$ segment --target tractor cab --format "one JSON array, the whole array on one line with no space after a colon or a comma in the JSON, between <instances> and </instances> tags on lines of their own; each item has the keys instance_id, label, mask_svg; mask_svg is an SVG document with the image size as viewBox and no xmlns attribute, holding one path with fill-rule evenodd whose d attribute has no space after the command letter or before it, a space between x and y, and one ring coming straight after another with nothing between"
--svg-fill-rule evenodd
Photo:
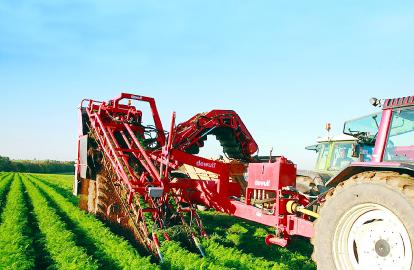
<instances>
[{"instance_id":1,"label":"tractor cab","mask_svg":"<svg viewBox=\"0 0 414 270\"><path fill-rule=\"evenodd\" d=\"M316 145L306 147L307 150L312 150L317 153L317 157L314 169L315 172L319 174L324 181L326 181L351 163L357 161L371 161L374 144L364 141L359 140L358 138L347 134L341 134L335 136L318 138Z\"/></svg>"},{"instance_id":2,"label":"tractor cab","mask_svg":"<svg viewBox=\"0 0 414 270\"><path fill-rule=\"evenodd\" d=\"M370 162L373 160L374 150L379 124L381 120L381 113L377 113L350 120L345 122L343 134L332 136L321 137L317 139L317 144L306 147L305 149L315 151L317 154L314 170L298 170L298 175L296 181L298 189L302 192L316 195L325 190L324 185L331 179L340 173L344 169L354 162ZM329 133L331 127L328 122L326 129Z\"/></svg>"},{"instance_id":3,"label":"tractor cab","mask_svg":"<svg viewBox=\"0 0 414 270\"><path fill-rule=\"evenodd\" d=\"M408 163L414 161L414 147L412 144L414 132L414 111L412 106L404 105L406 106L392 105L383 104L384 114L379 113L371 115L351 121L346 122L344 126L344 133L357 137L361 141L371 144L375 144L376 138L379 133L378 129L382 120L386 121L389 127L388 131L381 135L384 137L380 143L385 145L381 146L383 150L377 153L377 159L359 160L360 161L377 161L400 162ZM394 100L388 100L386 102L390 103Z\"/></svg>"}]
</instances>

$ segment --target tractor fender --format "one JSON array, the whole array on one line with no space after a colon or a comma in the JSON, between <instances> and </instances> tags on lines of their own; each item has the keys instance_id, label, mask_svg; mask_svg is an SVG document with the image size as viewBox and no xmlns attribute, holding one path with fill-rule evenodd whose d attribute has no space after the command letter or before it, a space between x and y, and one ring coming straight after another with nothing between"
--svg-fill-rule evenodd
<instances>
[{"instance_id":1,"label":"tractor fender","mask_svg":"<svg viewBox=\"0 0 414 270\"><path fill-rule=\"evenodd\" d=\"M389 162L355 162L341 171L326 182L326 187L331 188L348 179L352 176L362 172L369 171L393 171L412 176L414 176L414 164L409 163Z\"/></svg>"}]
</instances>

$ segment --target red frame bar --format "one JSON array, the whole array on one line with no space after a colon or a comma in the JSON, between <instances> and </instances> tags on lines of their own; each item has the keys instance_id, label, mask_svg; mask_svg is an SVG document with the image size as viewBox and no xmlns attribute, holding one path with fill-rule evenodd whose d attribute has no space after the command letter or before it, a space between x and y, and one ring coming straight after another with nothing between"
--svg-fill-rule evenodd
<instances>
[{"instance_id":1,"label":"red frame bar","mask_svg":"<svg viewBox=\"0 0 414 270\"><path fill-rule=\"evenodd\" d=\"M119 97L113 100L113 107L116 108L121 100L126 99L135 100L149 103L154 121L154 123L157 129L158 133L158 141L161 145L165 145L166 138L165 137L164 130L162 125L154 98L143 96L125 93L121 93Z\"/></svg>"}]
</instances>

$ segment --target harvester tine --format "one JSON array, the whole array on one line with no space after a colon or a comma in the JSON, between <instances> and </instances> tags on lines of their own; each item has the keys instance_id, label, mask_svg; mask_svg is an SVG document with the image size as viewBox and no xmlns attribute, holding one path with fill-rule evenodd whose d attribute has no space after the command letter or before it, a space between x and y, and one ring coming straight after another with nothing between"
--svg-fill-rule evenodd
<instances>
[{"instance_id":1,"label":"harvester tine","mask_svg":"<svg viewBox=\"0 0 414 270\"><path fill-rule=\"evenodd\" d=\"M202 248L202 246L198 238L193 234L192 233L192 237L194 242L200 253L202 257L205 257L205 254Z\"/></svg>"},{"instance_id":2,"label":"harvester tine","mask_svg":"<svg viewBox=\"0 0 414 270\"><path fill-rule=\"evenodd\" d=\"M160 244L157 236L156 233L152 233L152 236L155 247L156 247L157 253L160 259L160 262L163 263L164 261L162 253L160 248Z\"/></svg>"}]
</instances>

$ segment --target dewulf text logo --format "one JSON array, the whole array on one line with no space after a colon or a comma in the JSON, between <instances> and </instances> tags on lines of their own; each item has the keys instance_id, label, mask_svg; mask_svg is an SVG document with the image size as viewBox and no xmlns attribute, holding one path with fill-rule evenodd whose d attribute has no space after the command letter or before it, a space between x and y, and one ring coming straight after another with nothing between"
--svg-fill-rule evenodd
<instances>
[{"instance_id":1,"label":"dewulf text logo","mask_svg":"<svg viewBox=\"0 0 414 270\"><path fill-rule=\"evenodd\" d=\"M262 181L259 180L255 180L254 185L255 183L255 186L265 187L269 187L270 185L270 180Z\"/></svg>"},{"instance_id":2,"label":"dewulf text logo","mask_svg":"<svg viewBox=\"0 0 414 270\"><path fill-rule=\"evenodd\" d=\"M204 162L200 160L196 162L196 166L201 167L209 168L213 168L213 170L216 166L216 163L212 163Z\"/></svg>"}]
</instances>

